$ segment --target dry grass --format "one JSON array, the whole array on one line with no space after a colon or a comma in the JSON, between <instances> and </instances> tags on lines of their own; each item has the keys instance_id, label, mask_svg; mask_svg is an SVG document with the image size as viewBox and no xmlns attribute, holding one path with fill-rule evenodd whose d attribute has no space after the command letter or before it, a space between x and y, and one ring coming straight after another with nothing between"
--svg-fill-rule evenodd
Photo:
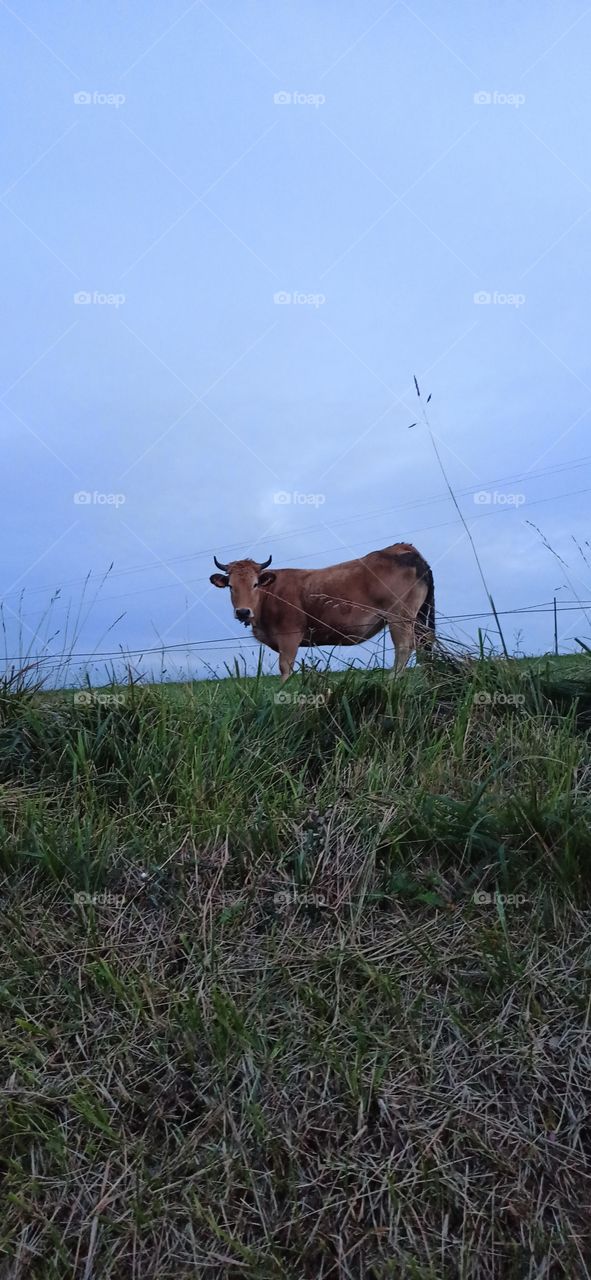
<instances>
[{"instance_id":1,"label":"dry grass","mask_svg":"<svg viewBox=\"0 0 591 1280\"><path fill-rule=\"evenodd\" d=\"M0 1247L6 1277L169 1280L185 1277L469 1279L587 1277L591 1248L589 1191L591 1040L588 881L580 823L589 822L588 733L568 711L534 707L520 720L474 704L463 688L439 688L429 712L412 685L387 691L384 709L376 680L359 693L355 680L332 693L330 734L319 707L267 708L267 691L224 690L234 720L216 737L223 706L212 689L212 720L185 722L179 693L151 695L123 720L49 704L41 765L30 719L17 742L14 704L6 714L19 774L2 814L7 847L1 912L2 1200ZM123 743L129 752L126 793L117 760ZM231 752L240 722L250 754ZM548 809L527 795L534 778L541 784ZM221 759L230 795L214 793ZM120 735L105 757L105 722ZM200 812L190 819L190 788L199 790ZM183 776L190 742L200 763ZM481 794L487 758L495 787ZM201 758L194 740L203 731L210 754ZM61 778L46 810L43 789ZM517 777L520 809L508 805ZM542 720L547 730L546 756L540 758Z\"/></svg>"}]
</instances>

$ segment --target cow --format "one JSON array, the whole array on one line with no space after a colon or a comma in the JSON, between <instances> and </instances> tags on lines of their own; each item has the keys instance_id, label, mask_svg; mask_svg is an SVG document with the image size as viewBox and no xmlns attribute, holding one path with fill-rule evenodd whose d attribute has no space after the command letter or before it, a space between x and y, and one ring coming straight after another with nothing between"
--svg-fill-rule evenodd
<instances>
[{"instance_id":1,"label":"cow","mask_svg":"<svg viewBox=\"0 0 591 1280\"><path fill-rule=\"evenodd\" d=\"M394 674L398 674L405 668L412 651L418 647L427 653L431 651L435 636L434 584L431 568L415 547L407 543L397 543L359 558L320 569L278 569L269 573L272 556L260 564L249 558L223 564L213 557L219 572L212 575L210 581L217 589L229 588L236 620L251 628L256 639L278 653L281 682L285 682L292 672L299 647L357 645L376 636L388 625L395 650Z\"/></svg>"}]
</instances>

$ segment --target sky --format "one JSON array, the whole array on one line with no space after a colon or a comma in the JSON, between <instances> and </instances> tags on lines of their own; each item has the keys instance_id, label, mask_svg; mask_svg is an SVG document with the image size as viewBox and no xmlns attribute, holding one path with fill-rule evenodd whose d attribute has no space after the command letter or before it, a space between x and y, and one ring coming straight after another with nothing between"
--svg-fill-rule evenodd
<instances>
[{"instance_id":1,"label":"sky","mask_svg":"<svg viewBox=\"0 0 591 1280\"><path fill-rule=\"evenodd\" d=\"M212 558L273 557L273 567L322 567L401 540L414 542L433 567L440 634L468 644L489 621L489 605L468 538L451 499L433 447L434 441L471 533L511 651L544 652L553 646L552 597L559 598L559 648L571 652L590 634L591 556L589 527L591 386L588 319L591 164L589 145L591 11L582 0L522 2L294 0L166 0L113 5L1 0L0 19L4 132L0 145L0 224L4 269L0 399L4 484L0 574L5 658L44 655L47 676L64 677L54 655L73 651L68 677L104 672L103 654L128 652L139 673L219 675L237 659L253 671L259 648L233 618L228 594L211 587ZM382 661L381 640L356 656Z\"/></svg>"}]
</instances>

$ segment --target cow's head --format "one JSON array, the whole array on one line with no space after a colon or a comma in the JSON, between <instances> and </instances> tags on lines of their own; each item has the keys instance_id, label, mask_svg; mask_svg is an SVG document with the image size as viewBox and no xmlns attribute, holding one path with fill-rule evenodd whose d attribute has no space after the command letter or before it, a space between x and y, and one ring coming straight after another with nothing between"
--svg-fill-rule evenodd
<instances>
[{"instance_id":1,"label":"cow's head","mask_svg":"<svg viewBox=\"0 0 591 1280\"><path fill-rule=\"evenodd\" d=\"M215 564L222 572L211 575L210 582L219 589L229 587L236 619L248 626L256 620L260 601L259 588L268 586L275 581L276 575L266 571L272 559L271 555L264 564L258 564L249 558L225 564L220 563L214 555Z\"/></svg>"}]
</instances>

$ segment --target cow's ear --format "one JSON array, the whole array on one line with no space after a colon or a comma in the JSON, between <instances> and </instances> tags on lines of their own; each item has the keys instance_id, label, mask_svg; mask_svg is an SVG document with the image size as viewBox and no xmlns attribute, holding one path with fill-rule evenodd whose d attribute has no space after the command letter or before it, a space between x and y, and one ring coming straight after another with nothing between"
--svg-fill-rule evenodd
<instances>
[{"instance_id":1,"label":"cow's ear","mask_svg":"<svg viewBox=\"0 0 591 1280\"><path fill-rule=\"evenodd\" d=\"M229 576L219 573L215 573L210 576L210 582L215 586L219 588L224 588L228 587L229 583Z\"/></svg>"},{"instance_id":2,"label":"cow's ear","mask_svg":"<svg viewBox=\"0 0 591 1280\"><path fill-rule=\"evenodd\" d=\"M273 572L264 572L259 576L257 585L260 587L263 586L267 586L273 583L276 579L276 574Z\"/></svg>"}]
</instances>

